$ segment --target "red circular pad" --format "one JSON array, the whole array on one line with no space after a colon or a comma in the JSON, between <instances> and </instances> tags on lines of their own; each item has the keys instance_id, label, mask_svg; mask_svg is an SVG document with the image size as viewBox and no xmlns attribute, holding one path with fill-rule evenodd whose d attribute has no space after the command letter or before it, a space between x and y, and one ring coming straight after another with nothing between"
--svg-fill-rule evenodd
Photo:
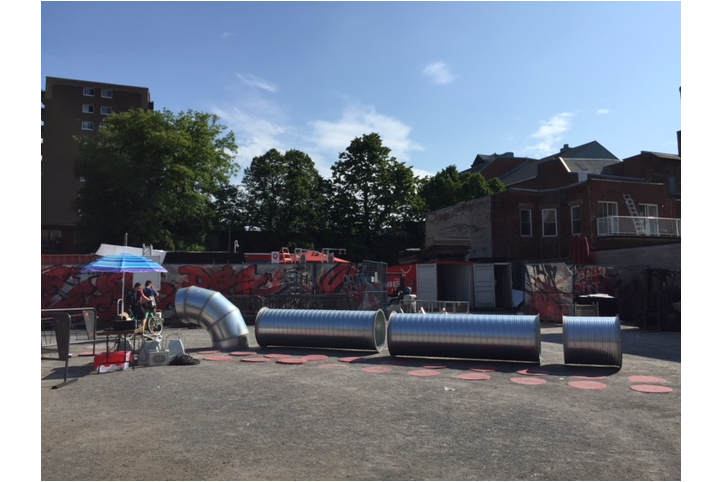
<instances>
[{"instance_id":1,"label":"red circular pad","mask_svg":"<svg viewBox=\"0 0 722 482\"><path fill-rule=\"evenodd\" d=\"M673 389L669 387L662 386L656 385L633 385L629 387L635 391L646 393L661 393L659 394L669 393L673 391Z\"/></svg>"},{"instance_id":2,"label":"red circular pad","mask_svg":"<svg viewBox=\"0 0 722 482\"><path fill-rule=\"evenodd\" d=\"M254 352L247 352L239 351L235 351L230 353L231 356L246 356L255 355L258 353Z\"/></svg>"},{"instance_id":3,"label":"red circular pad","mask_svg":"<svg viewBox=\"0 0 722 482\"><path fill-rule=\"evenodd\" d=\"M276 363L285 364L305 364L306 362L307 361L303 358L291 357L283 357L285 358L281 358L277 359Z\"/></svg>"},{"instance_id":4,"label":"red circular pad","mask_svg":"<svg viewBox=\"0 0 722 482\"><path fill-rule=\"evenodd\" d=\"M293 357L293 355L283 354L267 354L263 356L270 359L281 359L286 358Z\"/></svg>"},{"instance_id":5,"label":"red circular pad","mask_svg":"<svg viewBox=\"0 0 722 482\"><path fill-rule=\"evenodd\" d=\"M652 376L628 376L628 381L636 383L667 383L667 380L660 378Z\"/></svg>"},{"instance_id":6,"label":"red circular pad","mask_svg":"<svg viewBox=\"0 0 722 482\"><path fill-rule=\"evenodd\" d=\"M408 374L412 376L423 377L437 376L440 375L440 371L430 370L413 370L415 371L410 371Z\"/></svg>"},{"instance_id":7,"label":"red circular pad","mask_svg":"<svg viewBox=\"0 0 722 482\"><path fill-rule=\"evenodd\" d=\"M327 360L329 356L325 355L317 354L319 355L308 355L303 357L305 360L310 361L320 361Z\"/></svg>"},{"instance_id":8,"label":"red circular pad","mask_svg":"<svg viewBox=\"0 0 722 482\"><path fill-rule=\"evenodd\" d=\"M267 358L254 357L250 357L248 358L241 358L240 361L243 362L249 362L254 363L254 362L258 363L263 362L270 362L271 360Z\"/></svg>"},{"instance_id":9,"label":"red circular pad","mask_svg":"<svg viewBox=\"0 0 722 482\"><path fill-rule=\"evenodd\" d=\"M206 350L202 351L198 351L197 353L203 355L209 355L221 353L221 351L219 350Z\"/></svg>"},{"instance_id":10,"label":"red circular pad","mask_svg":"<svg viewBox=\"0 0 722 482\"><path fill-rule=\"evenodd\" d=\"M542 385L546 383L546 380L541 379L537 378L533 378L529 377L531 378L510 378L510 382L511 381L518 384L527 385Z\"/></svg>"},{"instance_id":11,"label":"red circular pad","mask_svg":"<svg viewBox=\"0 0 722 482\"><path fill-rule=\"evenodd\" d=\"M466 373L458 376L457 378L461 379L470 380L486 380L491 379L491 376L487 374L483 373Z\"/></svg>"},{"instance_id":12,"label":"red circular pad","mask_svg":"<svg viewBox=\"0 0 722 482\"><path fill-rule=\"evenodd\" d=\"M209 356L204 358L203 359L203 360L208 361L231 361L233 358L229 356Z\"/></svg>"},{"instance_id":13,"label":"red circular pad","mask_svg":"<svg viewBox=\"0 0 722 482\"><path fill-rule=\"evenodd\" d=\"M434 370L445 369L449 367L446 365L426 365L422 367L425 369Z\"/></svg>"},{"instance_id":14,"label":"red circular pad","mask_svg":"<svg viewBox=\"0 0 722 482\"><path fill-rule=\"evenodd\" d=\"M517 371L517 373L524 375L535 376L545 376L549 374L548 372L535 368L531 368L529 369L525 369Z\"/></svg>"},{"instance_id":15,"label":"red circular pad","mask_svg":"<svg viewBox=\"0 0 722 482\"><path fill-rule=\"evenodd\" d=\"M568 385L575 388L590 390L602 390L607 388L607 385L603 383L592 381L572 381L568 383Z\"/></svg>"}]
</instances>

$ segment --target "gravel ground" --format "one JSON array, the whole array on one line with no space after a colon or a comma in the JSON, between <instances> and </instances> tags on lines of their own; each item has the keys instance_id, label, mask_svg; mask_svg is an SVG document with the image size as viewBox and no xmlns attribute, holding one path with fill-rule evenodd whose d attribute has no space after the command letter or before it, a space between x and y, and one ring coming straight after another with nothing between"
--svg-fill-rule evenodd
<instances>
[{"instance_id":1,"label":"gravel ground","mask_svg":"<svg viewBox=\"0 0 722 482\"><path fill-rule=\"evenodd\" d=\"M623 367L611 368L565 365L561 326L542 325L541 365L472 360L390 357L387 348L379 353L322 349L258 347L250 324L249 349L254 355L200 353L212 350L212 339L204 329L166 328L164 338L182 338L187 353L202 362L193 366L146 366L110 373L98 373L93 367L93 358L80 355L93 345L73 345L66 379L65 363L47 352L41 360L41 480L681 480L681 333L647 332L626 326L622 331ZM288 365L266 355L323 355L329 358ZM667 393L643 393L629 387L642 384L672 389ZM243 362L244 358L264 358L266 362ZM537 385L517 383L534 379ZM466 379L488 374L488 379ZM227 361L211 361L219 355ZM103 352L105 342L95 348ZM358 357L354 363L343 360Z\"/></svg>"}]
</instances>

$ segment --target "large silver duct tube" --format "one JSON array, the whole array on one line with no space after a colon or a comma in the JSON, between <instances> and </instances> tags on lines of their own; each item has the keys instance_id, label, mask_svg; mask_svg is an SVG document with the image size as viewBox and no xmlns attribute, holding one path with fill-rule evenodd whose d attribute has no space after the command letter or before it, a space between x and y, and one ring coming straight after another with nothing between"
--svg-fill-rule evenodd
<instances>
[{"instance_id":1,"label":"large silver duct tube","mask_svg":"<svg viewBox=\"0 0 722 482\"><path fill-rule=\"evenodd\" d=\"M176 294L175 303L176 313L182 322L200 325L207 330L213 342L213 349L230 350L249 347L246 335L250 332L239 309L219 292L194 286L185 288L180 288Z\"/></svg>"},{"instance_id":2,"label":"large silver duct tube","mask_svg":"<svg viewBox=\"0 0 722 482\"><path fill-rule=\"evenodd\" d=\"M264 307L258 312L255 322L255 335L257 343L262 347L274 345L282 346L368 350L379 352L386 343L386 318L383 311L325 310L273 309Z\"/></svg>"},{"instance_id":3,"label":"large silver duct tube","mask_svg":"<svg viewBox=\"0 0 722 482\"><path fill-rule=\"evenodd\" d=\"M392 313L389 318L388 337L388 349L392 356L411 356L461 358L519 361L540 363L541 338L539 316L518 315L456 314L418 314Z\"/></svg>"},{"instance_id":4,"label":"large silver duct tube","mask_svg":"<svg viewBox=\"0 0 722 482\"><path fill-rule=\"evenodd\" d=\"M585 317L563 316L563 343L565 364L584 365L616 366L621 368L622 362L621 326L619 317Z\"/></svg>"}]
</instances>

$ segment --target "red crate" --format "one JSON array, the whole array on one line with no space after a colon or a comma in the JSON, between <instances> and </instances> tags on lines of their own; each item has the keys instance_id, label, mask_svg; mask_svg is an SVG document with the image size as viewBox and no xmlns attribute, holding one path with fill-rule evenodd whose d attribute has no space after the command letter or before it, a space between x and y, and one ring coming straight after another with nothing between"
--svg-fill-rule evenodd
<instances>
[{"instance_id":1,"label":"red crate","mask_svg":"<svg viewBox=\"0 0 722 482\"><path fill-rule=\"evenodd\" d=\"M109 353L105 352L99 354L94 357L94 367L101 372L124 370L128 368L129 364L132 361L133 351L114 351Z\"/></svg>"}]
</instances>

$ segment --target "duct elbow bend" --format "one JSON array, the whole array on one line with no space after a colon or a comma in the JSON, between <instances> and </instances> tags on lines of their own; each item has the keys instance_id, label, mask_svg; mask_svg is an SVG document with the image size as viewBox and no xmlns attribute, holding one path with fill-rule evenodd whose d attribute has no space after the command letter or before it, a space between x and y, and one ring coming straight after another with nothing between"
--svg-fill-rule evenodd
<instances>
[{"instance_id":1,"label":"duct elbow bend","mask_svg":"<svg viewBox=\"0 0 722 482\"><path fill-rule=\"evenodd\" d=\"M239 309L219 292L202 288L195 286L179 289L176 295L176 311L182 322L199 325L207 330L213 342L213 349L231 350L248 347L247 337L249 330Z\"/></svg>"}]
</instances>

